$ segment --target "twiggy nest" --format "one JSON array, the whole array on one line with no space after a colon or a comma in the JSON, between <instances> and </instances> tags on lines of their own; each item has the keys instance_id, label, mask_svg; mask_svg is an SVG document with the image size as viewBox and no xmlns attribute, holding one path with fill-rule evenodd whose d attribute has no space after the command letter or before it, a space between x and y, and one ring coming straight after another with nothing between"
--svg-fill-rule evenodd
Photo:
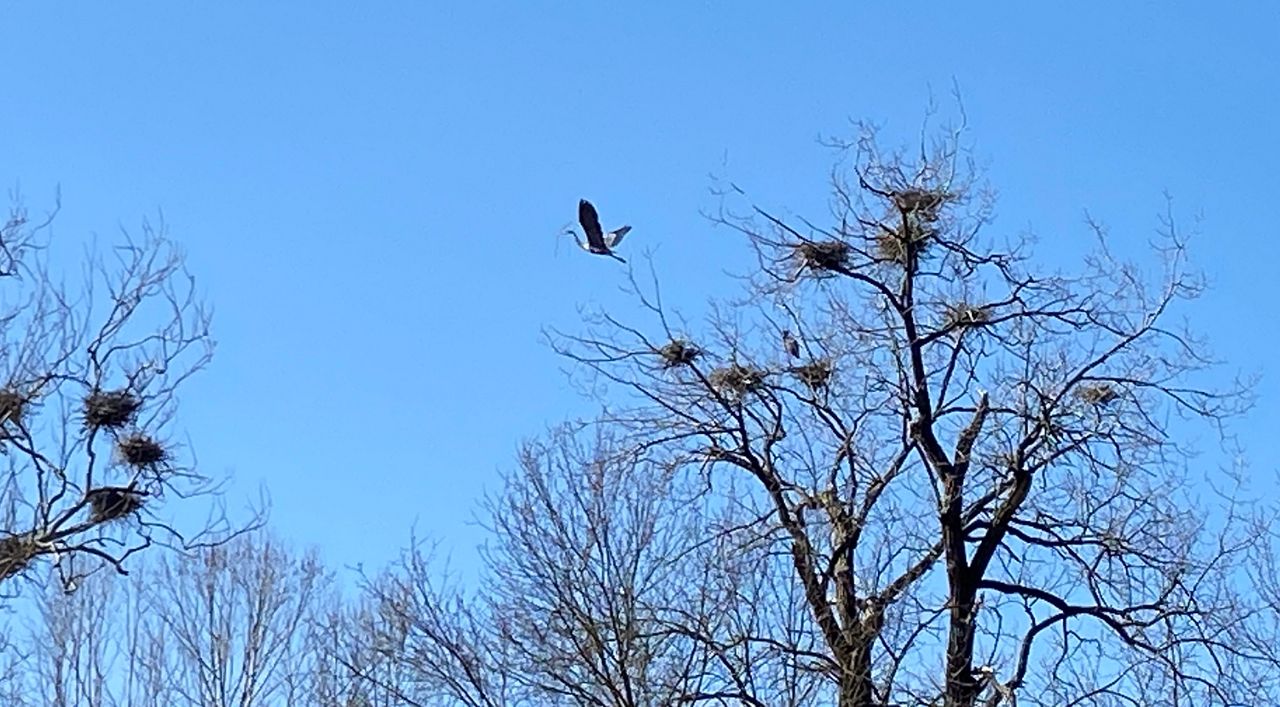
<instances>
[{"instance_id":1,"label":"twiggy nest","mask_svg":"<svg viewBox=\"0 0 1280 707\"><path fill-rule=\"evenodd\" d=\"M141 407L141 401L132 393L126 390L107 391L95 390L84 399L84 419L86 427L119 429L132 423Z\"/></svg>"},{"instance_id":2,"label":"twiggy nest","mask_svg":"<svg viewBox=\"0 0 1280 707\"><path fill-rule=\"evenodd\" d=\"M969 327L988 322L991 318L990 313L985 307L973 306L963 302L947 304L942 316L942 324L945 329Z\"/></svg>"},{"instance_id":3,"label":"twiggy nest","mask_svg":"<svg viewBox=\"0 0 1280 707\"><path fill-rule=\"evenodd\" d=\"M116 520L126 517L140 510L144 504L144 500L141 494L121 489L107 488L101 488L90 492L89 502L92 520L96 522L104 522Z\"/></svg>"},{"instance_id":4,"label":"twiggy nest","mask_svg":"<svg viewBox=\"0 0 1280 707\"><path fill-rule=\"evenodd\" d=\"M764 383L764 372L735 363L729 366L713 370L708 379L711 384L717 388L737 395L741 395L758 388Z\"/></svg>"},{"instance_id":5,"label":"twiggy nest","mask_svg":"<svg viewBox=\"0 0 1280 707\"><path fill-rule=\"evenodd\" d=\"M125 463L135 467L152 467L168 459L168 452L156 441L148 435L141 433L135 433L122 438L117 443L117 449L121 458Z\"/></svg>"},{"instance_id":6,"label":"twiggy nest","mask_svg":"<svg viewBox=\"0 0 1280 707\"><path fill-rule=\"evenodd\" d=\"M891 197L894 204L900 211L910 214L914 214L924 221L937 221L941 207L953 196L943 191L919 189L912 188L894 192Z\"/></svg>"},{"instance_id":7,"label":"twiggy nest","mask_svg":"<svg viewBox=\"0 0 1280 707\"><path fill-rule=\"evenodd\" d=\"M0 539L0 579L9 578L21 572L28 567L33 559L38 553L38 547L31 536L25 535L11 535Z\"/></svg>"},{"instance_id":8,"label":"twiggy nest","mask_svg":"<svg viewBox=\"0 0 1280 707\"><path fill-rule=\"evenodd\" d=\"M806 241L794 246L794 254L802 270L808 270L822 275L826 275L846 269L850 256L850 246L842 241L832 240L817 242Z\"/></svg>"},{"instance_id":9,"label":"twiggy nest","mask_svg":"<svg viewBox=\"0 0 1280 707\"><path fill-rule=\"evenodd\" d=\"M1110 384L1103 383L1083 386L1077 389L1076 394L1080 399L1089 404L1097 406L1104 406L1116 400L1120 397Z\"/></svg>"},{"instance_id":10,"label":"twiggy nest","mask_svg":"<svg viewBox=\"0 0 1280 707\"><path fill-rule=\"evenodd\" d=\"M28 395L14 388L0 389L0 439L11 437L16 426L21 423L27 412L30 400Z\"/></svg>"},{"instance_id":11,"label":"twiggy nest","mask_svg":"<svg viewBox=\"0 0 1280 707\"><path fill-rule=\"evenodd\" d=\"M816 360L804 365L795 367L790 370L800 381L813 390L817 390L827 387L834 372L832 364L826 360Z\"/></svg>"},{"instance_id":12,"label":"twiggy nest","mask_svg":"<svg viewBox=\"0 0 1280 707\"><path fill-rule=\"evenodd\" d=\"M21 391L13 388L0 389L0 423L19 420L25 414L29 400L29 396Z\"/></svg>"},{"instance_id":13,"label":"twiggy nest","mask_svg":"<svg viewBox=\"0 0 1280 707\"><path fill-rule=\"evenodd\" d=\"M890 231L883 231L877 237L877 249L880 258L903 265L907 264L908 252L908 242L919 258L926 254L930 245L934 233L932 229L914 224L910 224L906 231L908 237L903 237L901 228Z\"/></svg>"},{"instance_id":14,"label":"twiggy nest","mask_svg":"<svg viewBox=\"0 0 1280 707\"><path fill-rule=\"evenodd\" d=\"M690 343L681 339L674 339L656 351L663 360L663 368L671 368L683 365L691 365L702 353L701 349Z\"/></svg>"}]
</instances>

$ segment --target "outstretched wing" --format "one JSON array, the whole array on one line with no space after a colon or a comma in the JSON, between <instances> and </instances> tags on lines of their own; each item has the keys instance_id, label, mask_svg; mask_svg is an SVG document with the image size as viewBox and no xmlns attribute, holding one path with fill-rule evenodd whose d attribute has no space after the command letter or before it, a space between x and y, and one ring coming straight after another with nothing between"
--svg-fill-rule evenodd
<instances>
[{"instance_id":1,"label":"outstretched wing","mask_svg":"<svg viewBox=\"0 0 1280 707\"><path fill-rule=\"evenodd\" d=\"M604 241L604 234L595 207L588 201L580 198L579 207L579 221L584 231L588 244L593 248L603 249L607 247Z\"/></svg>"},{"instance_id":2,"label":"outstretched wing","mask_svg":"<svg viewBox=\"0 0 1280 707\"><path fill-rule=\"evenodd\" d=\"M620 243L625 235L631 230L631 226L624 226L607 234L605 238L605 242L611 249Z\"/></svg>"}]
</instances>

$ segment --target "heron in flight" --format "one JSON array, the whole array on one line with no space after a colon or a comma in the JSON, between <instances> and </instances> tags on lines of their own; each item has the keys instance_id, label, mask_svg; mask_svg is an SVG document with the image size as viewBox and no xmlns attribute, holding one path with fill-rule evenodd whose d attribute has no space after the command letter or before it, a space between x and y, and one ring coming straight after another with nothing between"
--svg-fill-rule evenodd
<instances>
[{"instance_id":1,"label":"heron in flight","mask_svg":"<svg viewBox=\"0 0 1280 707\"><path fill-rule=\"evenodd\" d=\"M612 252L613 248L617 246L631 229L629 225L607 232L603 230L595 207L588 201L580 198L579 207L579 221L585 234L586 243L579 239L576 231L571 228L566 230L565 234L572 234L580 247L593 254L609 256L625 264L626 261Z\"/></svg>"}]
</instances>

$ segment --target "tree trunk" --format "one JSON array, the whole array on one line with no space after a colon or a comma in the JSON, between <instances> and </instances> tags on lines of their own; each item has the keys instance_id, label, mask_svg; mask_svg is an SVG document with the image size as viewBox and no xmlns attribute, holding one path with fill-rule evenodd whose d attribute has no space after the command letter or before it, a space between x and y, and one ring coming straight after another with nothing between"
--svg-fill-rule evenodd
<instances>
[{"instance_id":1,"label":"tree trunk","mask_svg":"<svg viewBox=\"0 0 1280 707\"><path fill-rule=\"evenodd\" d=\"M979 685L974 678L972 667L976 622L973 592L966 591L954 597L950 614L949 633L946 661L946 670L945 707L973 707L977 698Z\"/></svg>"},{"instance_id":2,"label":"tree trunk","mask_svg":"<svg viewBox=\"0 0 1280 707\"><path fill-rule=\"evenodd\" d=\"M875 707L871 668L871 639L867 639L852 647L842 671L838 703L838 707Z\"/></svg>"}]
</instances>

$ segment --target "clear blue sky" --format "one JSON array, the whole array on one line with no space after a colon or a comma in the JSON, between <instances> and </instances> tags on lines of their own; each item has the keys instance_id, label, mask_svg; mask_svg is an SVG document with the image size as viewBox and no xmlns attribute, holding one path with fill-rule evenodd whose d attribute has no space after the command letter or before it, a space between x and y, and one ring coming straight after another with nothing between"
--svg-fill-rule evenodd
<instances>
[{"instance_id":1,"label":"clear blue sky","mask_svg":"<svg viewBox=\"0 0 1280 707\"><path fill-rule=\"evenodd\" d=\"M60 183L65 206L55 234L65 241L112 235L161 209L216 310L217 358L183 395L183 420L207 472L234 472L233 502L269 487L275 527L292 540L320 545L333 562L380 564L404 542L412 523L464 551L480 536L468 523L476 497L512 459L518 440L590 407L570 390L539 333L543 325L574 326L580 304L624 304L622 266L554 243L581 195L595 200L607 224L633 224L626 251L653 247L668 301L690 308L735 286L719 272L747 264L745 245L698 215L713 204L708 173L725 173L771 206L824 214L830 154L814 142L819 135L849 134L849 118L873 118L903 140L916 135L930 88L945 102L953 77L961 84L976 145L1002 198L996 230L1035 230L1047 246L1086 239L1085 208L1110 224L1116 239L1136 247L1151 234L1168 188L1182 216L1203 212L1205 233L1193 246L1216 289L1193 310L1218 352L1240 368L1265 374L1258 413L1239 427L1258 474L1276 471L1278 279L1279 248L1273 202L1280 191L1280 6L1273 2L1205 3L917 3L908 11L893 3L282 2L6 3L0 13L4 97L0 104L0 182L21 183L33 208L46 207Z\"/></svg>"}]
</instances>

